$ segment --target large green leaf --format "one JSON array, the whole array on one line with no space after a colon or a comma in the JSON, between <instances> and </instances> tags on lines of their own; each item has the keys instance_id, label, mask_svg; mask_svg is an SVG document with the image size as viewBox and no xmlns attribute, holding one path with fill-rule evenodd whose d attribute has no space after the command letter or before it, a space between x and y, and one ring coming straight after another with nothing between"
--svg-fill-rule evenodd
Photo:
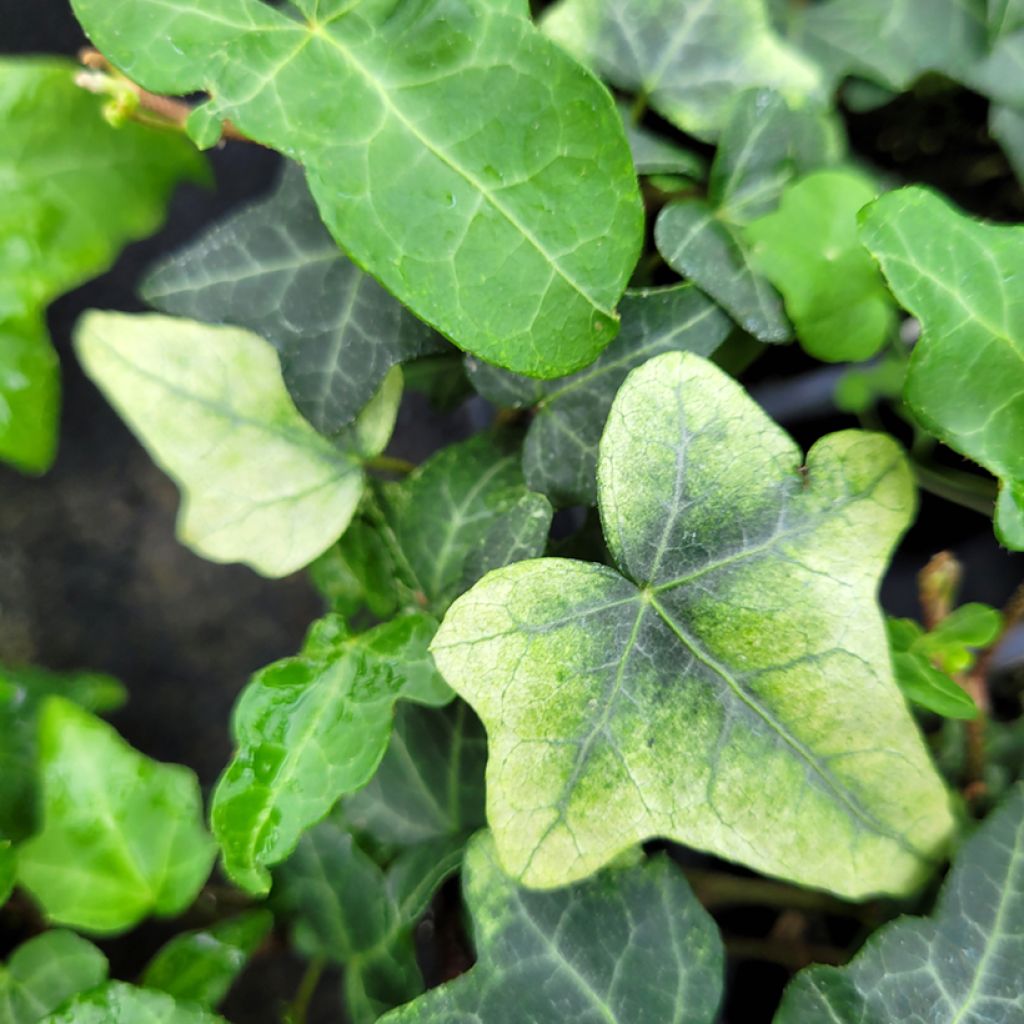
<instances>
[{"instance_id":1,"label":"large green leaf","mask_svg":"<svg viewBox=\"0 0 1024 1024\"><path fill-rule=\"evenodd\" d=\"M935 868L953 826L948 798L892 677L885 634L875 597L879 574L914 508L910 471L896 444L882 436L847 430L818 441L804 462L799 449L726 374L696 355L668 353L633 371L615 399L600 447L599 500L605 536L619 569L564 559L531 560L489 575L452 606L431 648L443 675L480 715L489 736L488 818L506 869L532 887L551 887L584 877L633 844L652 836L665 836L775 874L850 897L910 891Z\"/></svg>"},{"instance_id":2,"label":"large green leaf","mask_svg":"<svg viewBox=\"0 0 1024 1024\"><path fill-rule=\"evenodd\" d=\"M453 1024L457 1021L485 1021L489 1024L557 1024L567 1021L636 1024L642 1020L670 1024L710 1024L715 1019L722 988L723 950L716 928L690 890L677 867L663 856L632 866L607 870L592 880L556 892L538 893L519 889L500 869L490 835L480 832L468 849L464 879L465 896L474 920L478 962L470 972L384 1017L386 1024Z\"/></svg>"},{"instance_id":3,"label":"large green leaf","mask_svg":"<svg viewBox=\"0 0 1024 1024\"><path fill-rule=\"evenodd\" d=\"M34 1024L74 995L93 988L106 980L108 968L106 956L90 942L70 932L57 930L43 933L19 946L4 965L0 965L0 1024Z\"/></svg>"},{"instance_id":4,"label":"large green leaf","mask_svg":"<svg viewBox=\"0 0 1024 1024\"><path fill-rule=\"evenodd\" d=\"M39 1024L227 1024L223 1019L192 1003L179 1003L166 993L134 987L121 982L112 981L77 996L56 1012L44 1018Z\"/></svg>"},{"instance_id":5,"label":"large green leaf","mask_svg":"<svg viewBox=\"0 0 1024 1024\"><path fill-rule=\"evenodd\" d=\"M142 978L144 987L164 991L178 1000L194 1002L212 1008L220 1003L253 954L265 939L273 923L272 915L266 910L257 909L217 922L208 928L177 935L159 950L147 966Z\"/></svg>"},{"instance_id":6,"label":"large green leaf","mask_svg":"<svg viewBox=\"0 0 1024 1024\"><path fill-rule=\"evenodd\" d=\"M853 170L827 170L808 175L786 189L778 209L749 224L745 231L753 267L780 289L801 346L814 357L826 361L862 361L876 354L895 329L896 310L876 265L858 240L857 212L879 195L877 187L868 176Z\"/></svg>"},{"instance_id":7,"label":"large green leaf","mask_svg":"<svg viewBox=\"0 0 1024 1024\"><path fill-rule=\"evenodd\" d=\"M313 625L302 654L265 667L251 680L234 711L233 730L237 750L215 790L211 815L213 829L223 851L226 870L235 882L253 893L267 893L271 880L267 867L286 858L304 830L324 817L342 795L362 787L372 776L387 749L395 703L400 698L438 706L451 700L451 693L438 674L428 650L437 622L423 613L409 613L362 634L349 635L340 617L331 616Z\"/></svg>"},{"instance_id":8,"label":"large green leaf","mask_svg":"<svg viewBox=\"0 0 1024 1024\"><path fill-rule=\"evenodd\" d=\"M706 0L561 0L547 14L542 25L549 35L618 88L641 96L659 113L685 131L705 139L715 138L725 125L737 93L759 86L774 88L796 104L823 99L822 77L815 66L774 32L763 0L733 0L717 3Z\"/></svg>"},{"instance_id":9,"label":"large green leaf","mask_svg":"<svg viewBox=\"0 0 1024 1024\"><path fill-rule=\"evenodd\" d=\"M394 364L437 350L444 340L402 307L377 282L344 256L322 223L299 166L289 163L274 195L213 227L208 233L158 266L142 285L143 298L164 312L213 323L228 323L247 328L271 342L279 352L285 385L300 410L321 433L337 434L373 396Z\"/></svg>"},{"instance_id":10,"label":"large green leaf","mask_svg":"<svg viewBox=\"0 0 1024 1024\"><path fill-rule=\"evenodd\" d=\"M21 845L18 851L18 882L37 899L49 919L86 931L108 934L125 930L149 914L175 915L191 903L209 874L214 854L213 844L203 828L201 797L195 775L184 767L154 762L131 748L113 728L62 697L48 697L40 714L39 762L42 779L43 831Z\"/></svg>"},{"instance_id":11,"label":"large green leaf","mask_svg":"<svg viewBox=\"0 0 1024 1024\"><path fill-rule=\"evenodd\" d=\"M631 370L653 356L668 351L691 351L708 357L729 335L732 325L719 309L690 284L667 288L628 292L621 303L622 328L617 338L588 369L557 381L539 382L468 359L469 378L480 393L500 407L536 407L523 448L523 469L527 485L550 496L558 504L593 504L596 500L597 447L614 395Z\"/></svg>"},{"instance_id":12,"label":"large green leaf","mask_svg":"<svg viewBox=\"0 0 1024 1024\"><path fill-rule=\"evenodd\" d=\"M97 46L132 78L158 92L206 91L212 97L208 112L304 164L324 222L350 255L416 313L469 351L519 372L553 377L586 366L615 335L615 308L636 262L642 240L642 210L628 146L613 101L590 75L535 29L520 8L487 0L434 0L397 6L390 0L327 0L303 5L298 18L258 0L74 0L73 7Z\"/></svg>"},{"instance_id":13,"label":"large green leaf","mask_svg":"<svg viewBox=\"0 0 1024 1024\"><path fill-rule=\"evenodd\" d=\"M243 562L266 576L283 576L306 565L327 548L347 527L363 490L361 459L381 452L390 437L401 392L400 370L394 369L354 425L334 444L321 436L300 416L285 388L274 349L257 335L232 327L216 327L162 316L91 312L85 315L76 330L76 348L85 369L144 443L156 462L178 483L183 492L178 528L181 541L214 562Z\"/></svg>"},{"instance_id":14,"label":"large green leaf","mask_svg":"<svg viewBox=\"0 0 1024 1024\"><path fill-rule=\"evenodd\" d=\"M1024 296L1016 283L1024 260L1024 227L984 224L962 215L937 195L921 187L909 187L879 198L862 216L861 239L878 261L899 303L922 322L922 335L910 359L904 391L904 399L918 421L939 439L997 475L1003 484L997 507L996 531L1005 546L1024 550Z\"/></svg>"},{"instance_id":15,"label":"large green leaf","mask_svg":"<svg viewBox=\"0 0 1024 1024\"><path fill-rule=\"evenodd\" d=\"M888 1024L893 1021L935 1024L1009 1024L1024 1019L1024 989L1020 967L1024 964L1024 786L1019 785L961 849L931 919L902 918L875 932L851 963L843 968L816 966L800 972L788 988L775 1020L776 1024L805 1024L812 1021L831 1021L837 1024Z\"/></svg>"},{"instance_id":16,"label":"large green leaf","mask_svg":"<svg viewBox=\"0 0 1024 1024\"><path fill-rule=\"evenodd\" d=\"M56 449L59 390L57 360L47 337L42 315L54 298L108 268L124 243L150 234L161 224L167 199L178 180L206 180L205 162L183 138L131 122L115 130L101 115L102 100L75 85L76 65L65 60L9 57L0 60L0 181L3 199L0 205L0 457L27 471L40 472L49 467Z\"/></svg>"}]
</instances>

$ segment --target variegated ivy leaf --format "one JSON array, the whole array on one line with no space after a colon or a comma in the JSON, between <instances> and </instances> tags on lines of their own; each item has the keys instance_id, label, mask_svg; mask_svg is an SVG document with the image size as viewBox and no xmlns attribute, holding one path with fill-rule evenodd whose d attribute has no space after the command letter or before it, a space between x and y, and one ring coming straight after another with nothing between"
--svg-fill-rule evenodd
<instances>
[{"instance_id":1,"label":"variegated ivy leaf","mask_svg":"<svg viewBox=\"0 0 1024 1024\"><path fill-rule=\"evenodd\" d=\"M631 370L653 356L668 351L691 351L704 356L711 355L729 334L733 326L719 308L691 285L627 292L620 306L622 326L619 336L591 366L575 375L550 382L531 380L470 359L466 365L475 390L499 406L518 408L533 406L535 410L523 448L523 471L528 486L549 496L557 505L592 504L596 501L597 447L614 395Z\"/></svg>"},{"instance_id":2,"label":"variegated ivy leaf","mask_svg":"<svg viewBox=\"0 0 1024 1024\"><path fill-rule=\"evenodd\" d=\"M137 987L120 982L112 981L78 995L52 1014L42 1019L41 1024L228 1024L222 1018L207 1011L195 1003L177 1001L165 993Z\"/></svg>"},{"instance_id":3,"label":"variegated ivy leaf","mask_svg":"<svg viewBox=\"0 0 1024 1024\"><path fill-rule=\"evenodd\" d=\"M765 89L748 91L738 98L721 139L712 165L707 199L689 198L667 204L656 221L655 240L660 252L670 266L710 295L749 333L763 342L776 343L791 339L791 329L778 295L767 278L753 266L743 226L776 207L786 185L801 173L837 162L845 149L835 122L815 110L792 110L780 94Z\"/></svg>"},{"instance_id":4,"label":"variegated ivy leaf","mask_svg":"<svg viewBox=\"0 0 1024 1024\"><path fill-rule=\"evenodd\" d=\"M343 254L322 223L300 167L289 162L274 195L215 226L208 233L159 265L141 286L144 299L161 311L213 323L228 323L247 328L267 340L279 351L285 383L297 407L320 432L333 436L349 423L374 395L392 366L439 349L445 342Z\"/></svg>"},{"instance_id":5,"label":"variegated ivy leaf","mask_svg":"<svg viewBox=\"0 0 1024 1024\"><path fill-rule=\"evenodd\" d=\"M488 733L488 818L503 865L526 885L546 888L581 879L648 836L665 836L761 870L853 898L911 891L937 866L953 826L948 797L895 683L876 593L879 575L914 509L913 481L901 452L889 438L852 430L819 440L806 458L729 376L698 356L669 352L633 371L615 399L599 449L599 504L607 543L619 569L561 558L526 561L487 576L451 607L431 649L446 680L476 709Z\"/></svg>"},{"instance_id":6,"label":"variegated ivy leaf","mask_svg":"<svg viewBox=\"0 0 1024 1024\"><path fill-rule=\"evenodd\" d=\"M279 9L259 0L74 0L73 7L95 44L132 79L157 92L210 94L202 115L206 142L210 120L230 119L243 133L302 162L325 224L351 257L419 316L467 350L518 372L555 377L590 363L616 333L616 307L643 243L643 213L630 154L612 99L597 81L524 18L523 5L483 0L431 0L397 6L390 0L327 0Z\"/></svg>"},{"instance_id":7,"label":"variegated ivy leaf","mask_svg":"<svg viewBox=\"0 0 1024 1024\"><path fill-rule=\"evenodd\" d=\"M243 693L232 717L236 752L215 790L211 815L213 831L222 848L225 867L232 879L248 891L261 894L270 890L269 866L282 861L294 848L303 831L324 817L343 794L352 792L369 781L387 749L395 703L400 698L438 706L450 701L452 694L438 674L428 650L437 622L423 613L409 613L362 634L350 635L339 617L330 616L313 625L301 655L275 663L256 674Z\"/></svg>"},{"instance_id":8,"label":"variegated ivy leaf","mask_svg":"<svg viewBox=\"0 0 1024 1024\"><path fill-rule=\"evenodd\" d=\"M893 1021L935 1024L1011 1024L1024 1019L1024 987L1021 983L1021 966L1024 962L1024 785L1018 784L995 812L961 848L931 918L902 918L876 931L847 967L814 966L799 973L786 991L774 1024L803 1024L825 1020L841 1024L888 1024Z\"/></svg>"},{"instance_id":9,"label":"variegated ivy leaf","mask_svg":"<svg viewBox=\"0 0 1024 1024\"><path fill-rule=\"evenodd\" d=\"M480 832L467 850L463 889L473 919L478 961L468 973L384 1017L382 1024L453 1024L457 1021L485 1021L489 1024L559 1024L564 1021L600 1021L606 1024L636 1024L642 1020L670 1024L709 1024L715 1020L722 989L723 947L715 925L693 895L678 868L665 856L607 870L593 879L559 891L540 893L520 889L501 870L491 836Z\"/></svg>"},{"instance_id":10,"label":"variegated ivy leaf","mask_svg":"<svg viewBox=\"0 0 1024 1024\"><path fill-rule=\"evenodd\" d=\"M247 331L160 316L89 312L76 327L75 345L82 365L160 465L183 491L177 531L182 542L213 562L241 562L268 576L284 576L304 566L325 550L346 528L362 495L364 479L361 461L382 451L391 434L401 393L401 370L393 368L375 398L334 444L317 433L299 414L282 381L278 358L269 343Z\"/></svg>"},{"instance_id":11,"label":"variegated ivy leaf","mask_svg":"<svg viewBox=\"0 0 1024 1024\"><path fill-rule=\"evenodd\" d=\"M797 104L825 99L819 69L774 31L763 0L731 0L727 3L689 0L561 0L544 16L543 29L554 39L617 88L645 98L653 109L683 130L704 139L715 139L726 124L736 96L748 88L772 87Z\"/></svg>"},{"instance_id":12,"label":"variegated ivy leaf","mask_svg":"<svg viewBox=\"0 0 1024 1024\"><path fill-rule=\"evenodd\" d=\"M899 303L922 322L922 335L910 358L903 399L922 426L945 443L990 471L1002 481L995 519L996 534L1007 547L1024 551L1024 296L1017 283L1024 260L1024 227L983 224L957 211L945 199L922 187L908 187L880 198L862 214L861 239L878 261Z\"/></svg>"}]
</instances>

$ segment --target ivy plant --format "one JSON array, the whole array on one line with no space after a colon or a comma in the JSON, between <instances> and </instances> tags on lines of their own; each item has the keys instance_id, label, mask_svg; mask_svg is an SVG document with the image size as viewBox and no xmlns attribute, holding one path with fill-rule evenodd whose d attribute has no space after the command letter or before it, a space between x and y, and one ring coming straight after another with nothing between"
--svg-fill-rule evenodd
<instances>
[{"instance_id":1,"label":"ivy plant","mask_svg":"<svg viewBox=\"0 0 1024 1024\"><path fill-rule=\"evenodd\" d=\"M128 655L116 666L0 651L0 1024L458 1023L839 1024L1024 1024L1024 722L1019 645L1024 596L985 590L973 560L1012 569L1024 543L1024 192L1024 12L1016 2L825 0L68 0L91 44L80 59L0 57L0 456L10 473L43 474L58 453L58 355L86 377L178 490L177 538L229 587L247 571L320 604L305 636L223 683L237 694L216 781L161 760L120 706L147 709L149 675ZM175 185L209 185L226 149L275 162L273 185L148 261L130 255L140 305L86 310L69 333L46 309L162 225ZM868 129L939 155L931 128L918 139L899 117L937 102L988 114L992 134L969 169L887 160ZM161 730L195 730L201 706L185 694ZM291 970L298 983L268 1000L234 996ZM917 602L882 583L917 573ZM957 561L962 516L976 532Z\"/></svg>"}]
</instances>

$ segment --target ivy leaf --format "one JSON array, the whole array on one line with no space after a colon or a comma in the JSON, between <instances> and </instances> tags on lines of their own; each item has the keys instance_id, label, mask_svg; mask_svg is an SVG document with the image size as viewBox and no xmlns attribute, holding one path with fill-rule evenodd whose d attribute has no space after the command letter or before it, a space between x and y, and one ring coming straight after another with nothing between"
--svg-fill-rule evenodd
<instances>
[{"instance_id":1,"label":"ivy leaf","mask_svg":"<svg viewBox=\"0 0 1024 1024\"><path fill-rule=\"evenodd\" d=\"M843 148L836 128L823 115L811 110L792 110L780 94L765 89L748 91L736 100L712 165L707 199L686 199L668 204L659 215L655 230L656 245L668 264L715 299L744 329L766 344L790 340L791 332L778 296L767 280L753 268L742 227L756 217L774 208L786 185L797 175L839 159Z\"/></svg>"},{"instance_id":2,"label":"ivy leaf","mask_svg":"<svg viewBox=\"0 0 1024 1024\"><path fill-rule=\"evenodd\" d=\"M272 343L279 353L285 384L298 409L323 434L336 435L370 400L393 365L439 349L444 340L405 310L389 293L344 256L322 223L300 167L289 162L274 195L214 227L206 235L158 265L141 287L143 298L161 311L212 323L228 323L251 330Z\"/></svg>"},{"instance_id":3,"label":"ivy leaf","mask_svg":"<svg viewBox=\"0 0 1024 1024\"><path fill-rule=\"evenodd\" d=\"M751 223L745 228L754 267L780 290L802 348L817 359L834 362L866 360L878 352L895 328L896 314L887 288L874 262L858 241L857 213L879 194L870 178L855 171L828 171L811 174L785 190L778 210Z\"/></svg>"},{"instance_id":4,"label":"ivy leaf","mask_svg":"<svg viewBox=\"0 0 1024 1024\"><path fill-rule=\"evenodd\" d=\"M1020 984L1020 965L1024 959L1024 786L1018 784L1002 804L963 846L941 892L935 913L928 919L904 917L877 930L846 968L815 966L800 972L787 989L774 1024L796 1024L827 1019L838 1024L886 1024L894 1020L926 1020L931 1024L960 1024L1018 1020L1024 1012L1024 992Z\"/></svg>"},{"instance_id":5,"label":"ivy leaf","mask_svg":"<svg viewBox=\"0 0 1024 1024\"><path fill-rule=\"evenodd\" d=\"M160 316L89 312L76 327L76 348L83 366L161 466L178 483L183 493L178 529L181 541L213 562L241 562L266 576L284 576L302 567L326 549L348 525L364 488L361 460L384 449L394 424L401 390L400 370L394 369L375 398L336 446L321 436L299 415L283 384L277 358L270 344L247 331Z\"/></svg>"},{"instance_id":6,"label":"ivy leaf","mask_svg":"<svg viewBox=\"0 0 1024 1024\"><path fill-rule=\"evenodd\" d=\"M523 469L527 485L548 495L557 505L592 504L596 501L597 448L607 415L617 390L631 370L653 356L667 351L691 351L704 356L711 355L726 338L733 326L717 307L691 285L627 292L621 305L622 327L618 336L592 366L572 376L551 382L534 381L469 359L468 368L473 387L497 405L511 407L536 406L523 449Z\"/></svg>"},{"instance_id":7,"label":"ivy leaf","mask_svg":"<svg viewBox=\"0 0 1024 1024\"><path fill-rule=\"evenodd\" d=\"M628 867L609 869L593 879L560 891L540 893L519 889L501 870L490 835L480 832L467 850L464 884L465 897L474 920L478 962L470 972L384 1017L385 1024L427 1024L466 1020L550 1022L568 1020L631 1024L640 1020L709 1024L715 1019L722 989L723 947L715 925L693 895L676 866L665 855Z\"/></svg>"},{"instance_id":8,"label":"ivy leaf","mask_svg":"<svg viewBox=\"0 0 1024 1024\"><path fill-rule=\"evenodd\" d=\"M275 663L255 675L236 705L232 724L237 750L215 790L211 815L213 831L223 851L225 868L233 881L256 895L269 891L271 879L267 867L286 858L304 830L324 817L343 794L356 790L371 778L386 751L396 702L400 698L437 706L451 700L451 693L438 674L428 650L437 622L422 613L409 613L362 634L349 635L342 621L333 615L313 625L301 655Z\"/></svg>"},{"instance_id":9,"label":"ivy leaf","mask_svg":"<svg viewBox=\"0 0 1024 1024\"><path fill-rule=\"evenodd\" d=\"M62 697L48 697L40 713L39 763L42 780L43 831L22 844L18 851L18 882L37 900L50 920L94 933L111 934L128 929L150 913L172 917L193 901L209 874L214 854L213 845L202 827L201 795L194 774L184 767L153 762L130 747L113 728Z\"/></svg>"},{"instance_id":10,"label":"ivy leaf","mask_svg":"<svg viewBox=\"0 0 1024 1024\"><path fill-rule=\"evenodd\" d=\"M644 97L653 109L686 132L703 139L715 139L726 122L736 95L749 88L763 86L775 89L797 104L825 98L819 69L774 32L763 0L733 0L729 3L710 3L698 0L561 0L547 12L542 25L547 33L581 61L587 63L616 88Z\"/></svg>"},{"instance_id":11,"label":"ivy leaf","mask_svg":"<svg viewBox=\"0 0 1024 1024\"><path fill-rule=\"evenodd\" d=\"M1002 481L995 522L997 535L1005 546L1024 551L1024 386L1020 385L1024 351L1024 304L1015 283L1024 258L1024 228L982 224L958 212L943 199L922 187L908 187L879 198L862 215L861 239L878 261L899 303L922 322L922 334L909 362L903 398L922 426L952 448L985 467Z\"/></svg>"},{"instance_id":12,"label":"ivy leaf","mask_svg":"<svg viewBox=\"0 0 1024 1024\"><path fill-rule=\"evenodd\" d=\"M159 93L207 92L212 98L204 116L230 120L249 137L278 149L304 165L322 218L346 252L414 312L465 349L518 372L554 377L587 365L615 335L615 308L635 264L642 241L643 213L631 158L612 99L598 83L523 17L522 6L480 0L395 6L326 0L294 17L259 0L74 0L73 7L95 44L132 79Z\"/></svg>"},{"instance_id":13,"label":"ivy leaf","mask_svg":"<svg viewBox=\"0 0 1024 1024\"><path fill-rule=\"evenodd\" d=\"M107 979L108 965L105 955L90 942L68 931L57 930L43 933L25 942L15 950L5 966L0 966L0 1024L33 1024L73 996L103 983Z\"/></svg>"},{"instance_id":14,"label":"ivy leaf","mask_svg":"<svg viewBox=\"0 0 1024 1024\"><path fill-rule=\"evenodd\" d=\"M268 911L257 909L217 922L208 928L178 935L161 948L146 967L142 980L145 987L166 992L177 1000L194 1002L209 1008L217 1006L224 998L252 955L264 941L273 923L272 915Z\"/></svg>"},{"instance_id":15,"label":"ivy leaf","mask_svg":"<svg viewBox=\"0 0 1024 1024\"><path fill-rule=\"evenodd\" d=\"M46 334L43 314L49 302L111 266L122 245L152 233L162 222L166 203L177 181L207 181L206 164L185 139L132 122L115 129L101 116L102 100L74 84L74 75L82 69L66 60L6 57L0 61L0 121L5 127L0 143L0 178L4 183L3 207L0 211L0 457L29 472L42 472L50 466L56 450L59 401L58 362Z\"/></svg>"},{"instance_id":16,"label":"ivy leaf","mask_svg":"<svg viewBox=\"0 0 1024 1024\"><path fill-rule=\"evenodd\" d=\"M696 355L668 353L633 371L616 398L600 445L599 502L605 535L618 569L564 559L531 560L489 575L451 607L431 649L444 677L481 717L489 737L488 817L503 865L526 885L545 889L585 877L625 849L651 836L665 836L763 871L851 897L911 891L935 866L953 827L949 799L895 684L875 593L879 575L912 513L915 492L899 447L883 436L847 430L818 441L801 467L802 453L729 376Z\"/></svg>"},{"instance_id":17,"label":"ivy leaf","mask_svg":"<svg viewBox=\"0 0 1024 1024\"><path fill-rule=\"evenodd\" d=\"M56 1012L44 1018L39 1024L140 1024L143 1020L147 1024L227 1024L223 1019L194 1004L177 1002L166 993L139 988L120 982L112 981L77 996Z\"/></svg>"}]
</instances>

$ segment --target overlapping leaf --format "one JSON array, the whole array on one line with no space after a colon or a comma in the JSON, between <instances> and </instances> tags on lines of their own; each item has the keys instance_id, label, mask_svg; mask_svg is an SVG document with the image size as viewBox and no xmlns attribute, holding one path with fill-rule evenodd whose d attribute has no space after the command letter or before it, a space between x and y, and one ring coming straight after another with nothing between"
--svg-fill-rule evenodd
<instances>
[{"instance_id":1,"label":"overlapping leaf","mask_svg":"<svg viewBox=\"0 0 1024 1024\"><path fill-rule=\"evenodd\" d=\"M142 297L161 311L213 323L227 323L247 328L272 343L280 355L285 383L297 407L321 433L336 435L368 403L393 365L439 349L444 340L412 315L367 274L345 257L322 223L300 167L289 163L273 196L233 216L158 266L142 285Z\"/></svg>"},{"instance_id":2,"label":"overlapping leaf","mask_svg":"<svg viewBox=\"0 0 1024 1024\"><path fill-rule=\"evenodd\" d=\"M944 199L924 188L909 187L879 198L864 214L861 239L877 259L899 303L922 322L922 335L910 359L904 392L906 403L922 425L946 444L993 472L1003 482L996 514L996 532L1005 546L1024 550L1024 295L1016 284L1024 259L1024 227L980 224L955 210Z\"/></svg>"},{"instance_id":3,"label":"overlapping leaf","mask_svg":"<svg viewBox=\"0 0 1024 1024\"><path fill-rule=\"evenodd\" d=\"M628 106L620 103L619 108L636 170L639 175L672 174L703 182L707 175L707 161L700 154L684 148L674 141L647 129L640 125Z\"/></svg>"},{"instance_id":4,"label":"overlapping leaf","mask_svg":"<svg viewBox=\"0 0 1024 1024\"><path fill-rule=\"evenodd\" d=\"M488 817L503 865L528 886L551 887L586 876L624 849L653 835L667 836L762 870L852 897L912 890L936 866L953 825L947 797L894 681L875 593L880 572L914 508L910 472L897 446L885 437L848 430L816 443L804 464L797 446L724 373L696 355L669 353L633 371L616 398L600 446L599 501L606 538L619 569L563 559L532 560L492 573L451 607L432 647L442 674L479 714L489 735Z\"/></svg>"},{"instance_id":5,"label":"overlapping leaf","mask_svg":"<svg viewBox=\"0 0 1024 1024\"><path fill-rule=\"evenodd\" d=\"M44 1018L39 1024L143 1024L227 1024L222 1018L208 1012L196 1004L185 1002L179 1003L165 993L136 987L120 982L112 981L77 996L56 1012Z\"/></svg>"},{"instance_id":6,"label":"overlapping leaf","mask_svg":"<svg viewBox=\"0 0 1024 1024\"><path fill-rule=\"evenodd\" d=\"M523 469L527 485L550 496L557 504L593 504L596 499L597 447L614 395L631 370L653 356L668 351L691 351L704 356L712 354L728 335L732 325L719 309L689 284L669 288L627 292L620 307L623 325L617 338L588 369L561 380L543 382L521 377L469 359L468 371L475 389L497 405L518 408L530 406L536 407L523 448Z\"/></svg>"},{"instance_id":7,"label":"overlapping leaf","mask_svg":"<svg viewBox=\"0 0 1024 1024\"><path fill-rule=\"evenodd\" d=\"M664 857L606 871L595 878L556 892L540 893L519 889L501 870L490 835L481 832L467 851L464 890L473 919L478 961L470 972L384 1017L386 1024L437 1024L474 1019L492 1024L516 1024L527 1019L535 1024L557 1024L567 1020L631 1024L645 1020L679 1024L710 1024L715 1019L722 988L723 949L713 922L690 891L678 868Z\"/></svg>"},{"instance_id":8,"label":"overlapping leaf","mask_svg":"<svg viewBox=\"0 0 1024 1024\"><path fill-rule=\"evenodd\" d=\"M201 796L194 774L184 767L153 762L128 746L110 726L63 698L48 697L40 714L39 764L42 781L43 826L41 832L18 848L18 882L37 900L50 920L95 933L115 933L129 928L148 914L176 915L191 903L209 874L214 854L213 845L203 828Z\"/></svg>"},{"instance_id":9,"label":"overlapping leaf","mask_svg":"<svg viewBox=\"0 0 1024 1024\"><path fill-rule=\"evenodd\" d=\"M320 436L299 414L285 388L274 349L257 335L234 327L217 327L161 316L89 312L76 330L76 348L84 367L161 466L181 487L183 494L178 526L180 540L214 562L242 562L267 576L283 576L306 565L325 550L347 527L364 488L361 459L380 453L391 435L401 391L401 370L391 370L378 394L335 444Z\"/></svg>"},{"instance_id":10,"label":"overlapping leaf","mask_svg":"<svg viewBox=\"0 0 1024 1024\"><path fill-rule=\"evenodd\" d=\"M333 615L313 625L302 653L261 670L250 682L234 711L233 730L237 750L213 794L212 827L223 851L226 870L240 886L258 894L270 889L269 866L283 860L292 850L304 830L324 817L343 794L357 790L371 778L387 748L395 704L399 698L439 706L451 699L451 693L438 674L427 648L437 623L424 613L409 613L362 634L349 635L341 619Z\"/></svg>"},{"instance_id":11,"label":"overlapping leaf","mask_svg":"<svg viewBox=\"0 0 1024 1024\"><path fill-rule=\"evenodd\" d=\"M3 183L3 202L0 206L0 457L34 473L47 469L56 449L59 390L57 360L46 335L43 312L52 300L108 267L123 244L153 232L162 221L165 203L178 180L205 180L204 162L185 139L137 124L113 128L101 116L102 101L74 84L75 65L64 60L7 58L0 61L0 119L5 127L0 142L0 179Z\"/></svg>"},{"instance_id":12,"label":"overlapping leaf","mask_svg":"<svg viewBox=\"0 0 1024 1024\"><path fill-rule=\"evenodd\" d=\"M586 366L615 335L615 307L637 260L642 238L642 210L630 155L613 101L594 78L534 28L518 2L512 6L484 0L439 0L403 5L327 0L303 5L298 16L256 0L74 0L73 8L99 48L131 77L156 92L207 92L211 97L202 118L229 118L241 131L303 163L324 222L351 257L415 312L465 349L518 372L554 377Z\"/></svg>"},{"instance_id":13,"label":"overlapping leaf","mask_svg":"<svg viewBox=\"0 0 1024 1024\"><path fill-rule=\"evenodd\" d=\"M878 930L846 968L816 966L799 973L787 990L774 1024L797 1024L827 1020L842 1024L887 1024L892 1021L923 1022L930 1024L1010 1024L1024 1018L1024 989L1021 985L1021 965L1024 961L1024 786L1018 785L958 853L955 865L941 892L935 913L929 919L902 918Z\"/></svg>"}]
</instances>

